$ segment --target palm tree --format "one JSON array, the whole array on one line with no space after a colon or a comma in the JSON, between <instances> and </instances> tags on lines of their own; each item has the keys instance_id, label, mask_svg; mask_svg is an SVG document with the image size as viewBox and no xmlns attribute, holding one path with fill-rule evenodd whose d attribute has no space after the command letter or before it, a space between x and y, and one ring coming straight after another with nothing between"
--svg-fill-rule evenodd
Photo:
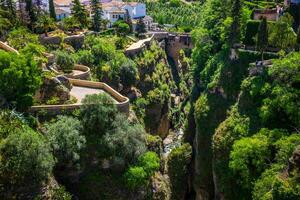
<instances>
[{"instance_id":1,"label":"palm tree","mask_svg":"<svg viewBox=\"0 0 300 200\"><path fill-rule=\"evenodd\" d=\"M36 24L36 27L42 29L44 32L46 37L47 35L48 37L48 33L49 29L52 29L56 27L55 21L49 16L45 14L41 15Z\"/></svg>"}]
</instances>

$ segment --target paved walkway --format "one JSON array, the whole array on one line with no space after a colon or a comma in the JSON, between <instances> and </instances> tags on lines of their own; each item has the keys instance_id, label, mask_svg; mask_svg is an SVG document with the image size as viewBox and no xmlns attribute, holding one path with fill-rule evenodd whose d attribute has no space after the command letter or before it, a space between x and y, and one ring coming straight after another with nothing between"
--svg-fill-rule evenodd
<instances>
[{"instance_id":1,"label":"paved walkway","mask_svg":"<svg viewBox=\"0 0 300 200\"><path fill-rule=\"evenodd\" d=\"M77 103L76 104L82 103L81 102L86 96L87 95L96 94L105 93L105 91L104 90L92 88L84 87L73 86L70 92L70 95L75 97L77 99ZM111 99L115 100L113 101L117 103L117 101L113 98Z\"/></svg>"},{"instance_id":2,"label":"paved walkway","mask_svg":"<svg viewBox=\"0 0 300 200\"><path fill-rule=\"evenodd\" d=\"M128 51L138 49L143 47L146 42L149 42L153 39L151 37L146 39L140 40L138 42L134 43L127 48L126 51Z\"/></svg>"}]
</instances>

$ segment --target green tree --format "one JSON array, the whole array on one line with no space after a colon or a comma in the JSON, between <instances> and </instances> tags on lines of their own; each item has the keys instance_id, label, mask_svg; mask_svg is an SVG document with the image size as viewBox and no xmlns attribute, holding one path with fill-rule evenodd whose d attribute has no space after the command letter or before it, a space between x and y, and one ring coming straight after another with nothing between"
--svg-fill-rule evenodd
<instances>
[{"instance_id":1,"label":"green tree","mask_svg":"<svg viewBox=\"0 0 300 200\"><path fill-rule=\"evenodd\" d=\"M264 51L265 51L268 46L268 31L267 22L266 18L263 18L260 23L257 35L257 39L256 48L260 51L261 55L261 59L263 60Z\"/></svg>"},{"instance_id":2,"label":"green tree","mask_svg":"<svg viewBox=\"0 0 300 200\"><path fill-rule=\"evenodd\" d=\"M62 26L64 30L73 32L78 28L80 27L80 24L75 17L71 16L71 17L64 18L62 21Z\"/></svg>"},{"instance_id":3,"label":"green tree","mask_svg":"<svg viewBox=\"0 0 300 200\"><path fill-rule=\"evenodd\" d=\"M146 27L144 22L143 19L139 19L136 26L136 32L139 34L147 32L146 31Z\"/></svg>"},{"instance_id":4,"label":"green tree","mask_svg":"<svg viewBox=\"0 0 300 200\"><path fill-rule=\"evenodd\" d=\"M229 166L233 171L241 176L240 180L241 180L244 188L251 188L254 180L260 176L263 171L269 163L266 162L271 155L269 148L269 143L267 137L263 135L259 135L249 138L243 138L234 142L233 149L230 154L230 159Z\"/></svg>"},{"instance_id":5,"label":"green tree","mask_svg":"<svg viewBox=\"0 0 300 200\"><path fill-rule=\"evenodd\" d=\"M128 121L127 117L121 114L118 114L112 123L112 128L105 134L104 138L104 142L107 146L107 150L109 150L114 158L121 159L127 164L135 162L139 156L146 152L146 136L144 128L139 124L132 124Z\"/></svg>"},{"instance_id":6,"label":"green tree","mask_svg":"<svg viewBox=\"0 0 300 200\"><path fill-rule=\"evenodd\" d=\"M25 47L20 50L20 53L26 56L30 57L36 62L39 67L43 67L42 66L43 63L47 63L48 60L47 59L44 55L44 53L46 50L46 49L43 45L31 43L28 43Z\"/></svg>"},{"instance_id":7,"label":"green tree","mask_svg":"<svg viewBox=\"0 0 300 200\"><path fill-rule=\"evenodd\" d=\"M3 118L5 115L0 114L0 121L10 120L6 122L11 125L19 124L21 126L15 126L7 127L8 132L6 132L7 136L5 138L1 138L0 149L0 182L1 186L0 193L2 194L11 190L14 195L18 196L22 188L27 188L29 183L32 186L39 185L43 182L46 181L53 168L54 162L48 143L45 140L42 135L34 131L18 120L9 116Z\"/></svg>"},{"instance_id":8,"label":"green tree","mask_svg":"<svg viewBox=\"0 0 300 200\"><path fill-rule=\"evenodd\" d=\"M35 11L34 5L32 0L25 0L25 5L26 3L25 9L29 16L30 21L29 23L29 27L32 31L34 28L34 26L38 18L37 15Z\"/></svg>"},{"instance_id":9,"label":"green tree","mask_svg":"<svg viewBox=\"0 0 300 200\"><path fill-rule=\"evenodd\" d=\"M81 117L85 133L89 135L97 135L97 137L100 137L105 134L107 130L111 128L113 122L114 122L117 111L117 109L113 100L110 96L104 93L105 94L95 94L86 96L82 101L83 104L81 108Z\"/></svg>"},{"instance_id":10,"label":"green tree","mask_svg":"<svg viewBox=\"0 0 300 200\"><path fill-rule=\"evenodd\" d=\"M4 36L4 34L5 36L7 32L8 34L8 31L12 28L12 24L9 18L9 13L1 8L0 9L0 37Z\"/></svg>"},{"instance_id":11,"label":"green tree","mask_svg":"<svg viewBox=\"0 0 300 200\"><path fill-rule=\"evenodd\" d=\"M49 10L50 16L55 22L56 20L56 15L54 3L54 0L49 0Z\"/></svg>"},{"instance_id":12,"label":"green tree","mask_svg":"<svg viewBox=\"0 0 300 200\"><path fill-rule=\"evenodd\" d=\"M36 44L40 43L38 41L38 36L29 32L28 29L21 27L16 29L15 29L9 33L8 37L7 41L8 40L9 45L10 45L18 50L22 49L23 48L28 44L31 43Z\"/></svg>"},{"instance_id":13,"label":"green tree","mask_svg":"<svg viewBox=\"0 0 300 200\"><path fill-rule=\"evenodd\" d=\"M168 157L168 165L167 163L168 169L168 174L169 174L172 193L172 199L182 199L184 196L185 192L187 188L187 182L188 166L191 161L192 151L192 146L186 143L177 148L173 149Z\"/></svg>"},{"instance_id":14,"label":"green tree","mask_svg":"<svg viewBox=\"0 0 300 200\"><path fill-rule=\"evenodd\" d=\"M52 151L57 161L57 166L68 166L68 164L74 164L79 160L80 156L80 152L85 146L85 141L86 143L85 137L81 134L82 128L81 123L79 120L72 117L63 116L59 116L56 122L46 124L45 129L46 127L46 137L48 140L52 149Z\"/></svg>"},{"instance_id":15,"label":"green tree","mask_svg":"<svg viewBox=\"0 0 300 200\"><path fill-rule=\"evenodd\" d=\"M233 20L232 21L230 29L229 38L229 42L230 46L233 46L234 44L239 42L240 38L240 25L241 7L241 1L239 0L234 0L231 12L231 16Z\"/></svg>"},{"instance_id":16,"label":"green tree","mask_svg":"<svg viewBox=\"0 0 300 200\"><path fill-rule=\"evenodd\" d=\"M101 1L97 0L91 0L90 4L91 4L92 18L92 22L93 30L97 32L99 32L101 30L102 14L103 14Z\"/></svg>"},{"instance_id":17,"label":"green tree","mask_svg":"<svg viewBox=\"0 0 300 200\"><path fill-rule=\"evenodd\" d=\"M138 74L137 68L134 62L130 60L128 60L128 62L123 63L120 68L120 76L121 82L125 88L127 88L135 84L137 79L137 72Z\"/></svg>"},{"instance_id":18,"label":"green tree","mask_svg":"<svg viewBox=\"0 0 300 200\"><path fill-rule=\"evenodd\" d=\"M72 17L79 22L81 28L87 27L88 25L88 15L87 11L84 6L84 5L81 4L79 0L73 0L72 2L72 6L71 11Z\"/></svg>"},{"instance_id":19,"label":"green tree","mask_svg":"<svg viewBox=\"0 0 300 200\"><path fill-rule=\"evenodd\" d=\"M160 160L157 154L154 152L148 151L150 152L147 152L138 158L138 166L143 167L143 168L147 174L149 176L153 175L154 172L158 170L159 170L160 164Z\"/></svg>"},{"instance_id":20,"label":"green tree","mask_svg":"<svg viewBox=\"0 0 300 200\"><path fill-rule=\"evenodd\" d=\"M72 55L71 55L65 51L58 51L55 53L56 59L56 63L64 73L68 73L72 72L73 68L74 70L75 61Z\"/></svg>"},{"instance_id":21,"label":"green tree","mask_svg":"<svg viewBox=\"0 0 300 200\"><path fill-rule=\"evenodd\" d=\"M128 34L129 32L130 34L130 29L129 25L122 20L119 20L113 24L113 28L114 27L117 34L121 36L124 36Z\"/></svg>"},{"instance_id":22,"label":"green tree","mask_svg":"<svg viewBox=\"0 0 300 200\"><path fill-rule=\"evenodd\" d=\"M0 68L0 94L14 107L18 109L25 109L33 103L33 97L36 91L39 87L41 83L41 72L36 63L31 57L21 55L17 55L13 53L8 53L0 50L0 61L1 59Z\"/></svg>"},{"instance_id":23,"label":"green tree","mask_svg":"<svg viewBox=\"0 0 300 200\"><path fill-rule=\"evenodd\" d=\"M40 29L44 31L46 37L48 36L48 32L50 29L54 29L56 27L55 20L54 22L53 18L50 17L46 14L42 14L44 15L39 16L39 18L37 22L36 23L35 27Z\"/></svg>"},{"instance_id":24,"label":"green tree","mask_svg":"<svg viewBox=\"0 0 300 200\"><path fill-rule=\"evenodd\" d=\"M277 47L283 50L288 50L295 47L296 39L297 37L291 26L291 22L290 15L285 14L285 15L278 20L270 29L269 41L270 45Z\"/></svg>"},{"instance_id":25,"label":"green tree","mask_svg":"<svg viewBox=\"0 0 300 200\"><path fill-rule=\"evenodd\" d=\"M75 59L76 57L76 62L80 64L85 65L91 67L93 66L95 58L94 57L91 51L89 50L81 50L77 52L76 51Z\"/></svg>"},{"instance_id":26,"label":"green tree","mask_svg":"<svg viewBox=\"0 0 300 200\"><path fill-rule=\"evenodd\" d=\"M143 187L147 182L148 178L147 174L143 168L135 166L136 167L130 167L126 173L125 172L124 178L125 176L125 181L128 188L132 189L136 189L138 187Z\"/></svg>"}]
</instances>

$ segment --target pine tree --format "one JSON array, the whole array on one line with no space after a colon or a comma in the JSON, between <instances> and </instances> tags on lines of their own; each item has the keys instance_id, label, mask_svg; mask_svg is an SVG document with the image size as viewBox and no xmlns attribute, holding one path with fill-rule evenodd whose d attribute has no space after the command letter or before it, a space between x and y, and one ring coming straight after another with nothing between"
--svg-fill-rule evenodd
<instances>
[{"instance_id":1,"label":"pine tree","mask_svg":"<svg viewBox=\"0 0 300 200\"><path fill-rule=\"evenodd\" d=\"M97 32L99 32L101 30L102 14L103 14L101 2L98 0L92 0L90 1L92 14L93 15L92 18L92 22L93 30Z\"/></svg>"},{"instance_id":2,"label":"pine tree","mask_svg":"<svg viewBox=\"0 0 300 200\"><path fill-rule=\"evenodd\" d=\"M257 51L258 49L261 53L262 60L263 60L263 56L264 52L268 46L268 31L267 22L266 18L263 18L260 23L258 31L257 40L257 45L256 43Z\"/></svg>"},{"instance_id":3,"label":"pine tree","mask_svg":"<svg viewBox=\"0 0 300 200\"><path fill-rule=\"evenodd\" d=\"M241 6L241 1L239 0L234 0L231 12L231 16L233 20L231 26L230 25L229 41L229 45L232 47L234 44L239 42L240 38L240 24Z\"/></svg>"},{"instance_id":4,"label":"pine tree","mask_svg":"<svg viewBox=\"0 0 300 200\"><path fill-rule=\"evenodd\" d=\"M88 14L85 8L80 2L79 0L73 0L72 3L71 13L74 18L75 19L80 23L81 27L87 27L88 25Z\"/></svg>"},{"instance_id":5,"label":"pine tree","mask_svg":"<svg viewBox=\"0 0 300 200\"><path fill-rule=\"evenodd\" d=\"M56 20L56 16L54 4L54 0L49 0L49 7L50 17L54 19L55 20Z\"/></svg>"}]
</instances>

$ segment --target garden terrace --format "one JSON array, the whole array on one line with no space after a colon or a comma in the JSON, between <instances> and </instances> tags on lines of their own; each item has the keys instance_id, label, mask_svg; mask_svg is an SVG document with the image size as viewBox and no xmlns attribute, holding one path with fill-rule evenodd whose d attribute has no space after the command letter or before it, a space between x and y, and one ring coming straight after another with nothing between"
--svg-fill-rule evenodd
<instances>
[{"instance_id":1,"label":"garden terrace","mask_svg":"<svg viewBox=\"0 0 300 200\"><path fill-rule=\"evenodd\" d=\"M46 111L47 113L58 114L62 113L64 111L72 111L76 109L80 108L82 99L88 95L94 94L105 93L106 93L112 97L119 111L124 113L128 115L129 113L129 100L128 98L123 96L112 88L106 84L102 82L95 82L83 80L73 79L69 79L73 86L71 90L71 95L77 98L77 102L73 104L59 105L45 105L33 106L28 110L33 113L37 113L40 111Z\"/></svg>"}]
</instances>

